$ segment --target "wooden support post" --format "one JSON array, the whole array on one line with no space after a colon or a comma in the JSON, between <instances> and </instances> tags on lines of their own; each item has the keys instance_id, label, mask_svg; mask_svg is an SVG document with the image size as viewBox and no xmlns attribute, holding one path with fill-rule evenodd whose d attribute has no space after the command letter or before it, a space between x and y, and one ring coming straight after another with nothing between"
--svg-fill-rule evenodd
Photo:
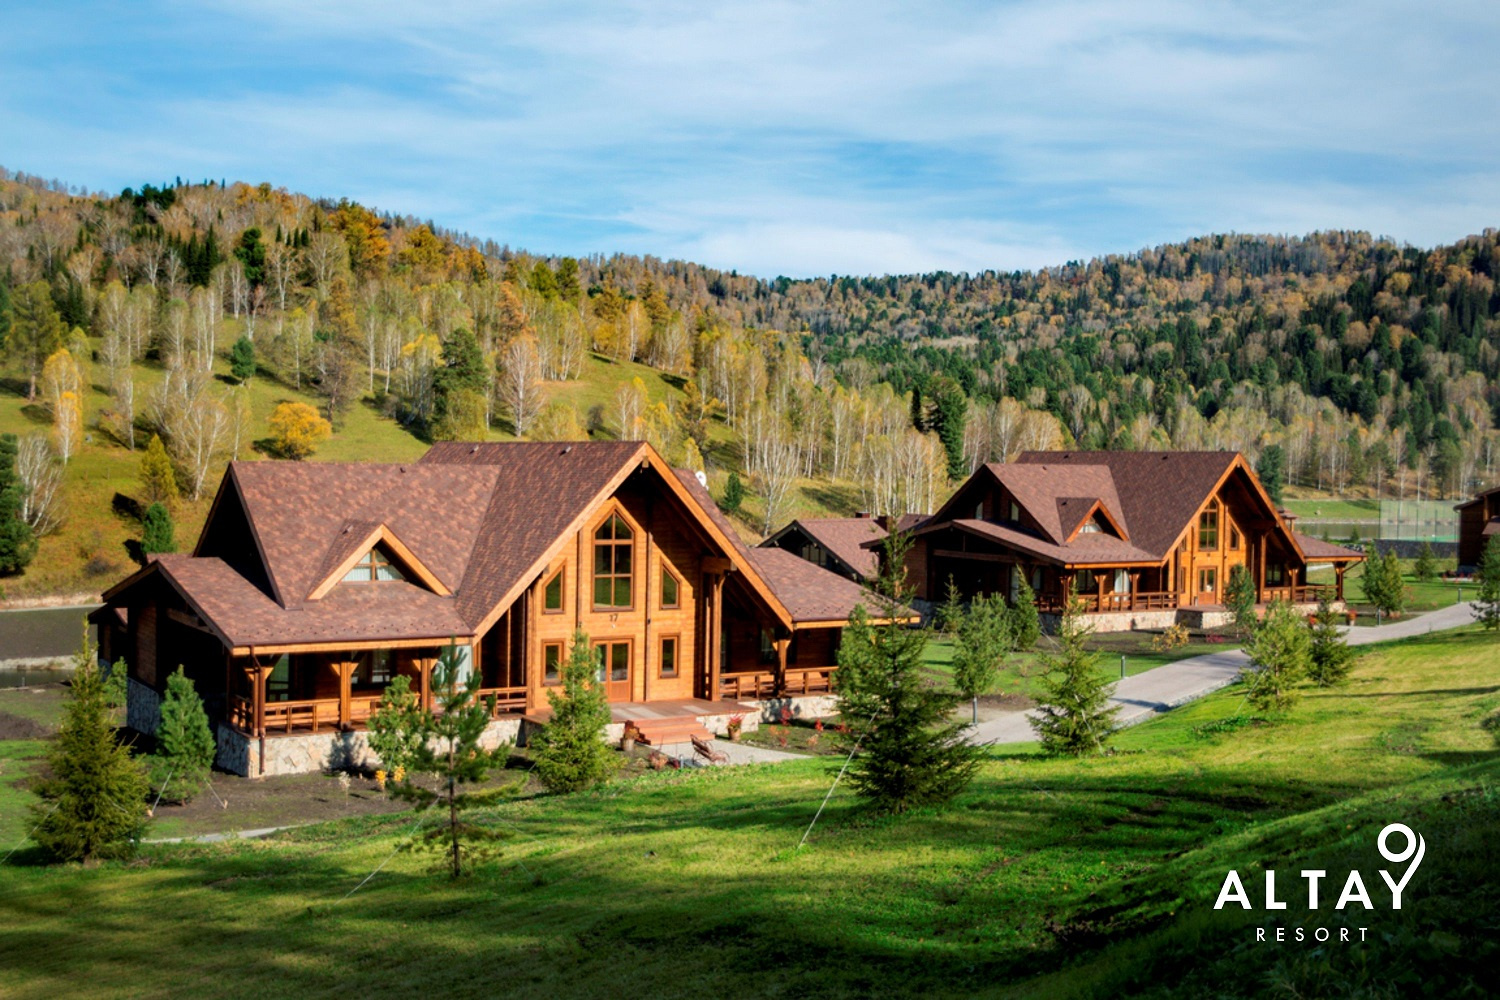
<instances>
[{"instance_id":1,"label":"wooden support post","mask_svg":"<svg viewBox=\"0 0 1500 1000\"><path fill-rule=\"evenodd\" d=\"M1129 606L1131 611L1135 611L1137 607L1137 593L1139 589L1139 582L1141 574L1138 572L1129 574L1130 586L1130 593Z\"/></svg>"},{"instance_id":2,"label":"wooden support post","mask_svg":"<svg viewBox=\"0 0 1500 1000\"><path fill-rule=\"evenodd\" d=\"M1344 601L1344 578L1347 567L1347 564L1335 564L1336 584L1336 600L1340 601Z\"/></svg>"},{"instance_id":3,"label":"wooden support post","mask_svg":"<svg viewBox=\"0 0 1500 1000\"><path fill-rule=\"evenodd\" d=\"M244 668L244 672L252 687L252 735L258 737L265 736L265 709L267 680L275 668L263 666L252 659L252 665Z\"/></svg>"},{"instance_id":4,"label":"wooden support post","mask_svg":"<svg viewBox=\"0 0 1500 1000\"><path fill-rule=\"evenodd\" d=\"M1293 604L1297 603L1297 580L1298 570L1295 568L1289 568L1288 573L1290 587L1289 592L1289 603Z\"/></svg>"},{"instance_id":5,"label":"wooden support post","mask_svg":"<svg viewBox=\"0 0 1500 1000\"><path fill-rule=\"evenodd\" d=\"M436 662L434 658L427 656L415 658L414 664L418 672L419 684L419 704L424 711L431 709L431 676Z\"/></svg>"},{"instance_id":6,"label":"wooden support post","mask_svg":"<svg viewBox=\"0 0 1500 1000\"><path fill-rule=\"evenodd\" d=\"M1256 603L1264 603L1264 594L1266 571L1266 535L1262 534L1259 538L1258 545L1258 560L1256 588Z\"/></svg>"},{"instance_id":7,"label":"wooden support post","mask_svg":"<svg viewBox=\"0 0 1500 1000\"><path fill-rule=\"evenodd\" d=\"M1096 571L1096 587L1097 601L1096 610L1102 613L1105 609L1105 584L1106 574Z\"/></svg>"},{"instance_id":8,"label":"wooden support post","mask_svg":"<svg viewBox=\"0 0 1500 1000\"><path fill-rule=\"evenodd\" d=\"M351 687L352 673L358 665L358 661L348 660L333 660L330 664L330 668L334 671L339 681L339 719L338 726L341 731L347 731L352 728L351 713Z\"/></svg>"},{"instance_id":9,"label":"wooden support post","mask_svg":"<svg viewBox=\"0 0 1500 1000\"><path fill-rule=\"evenodd\" d=\"M717 573L712 576L711 589L711 614L712 622L708 638L710 645L710 679L708 700L715 701L720 699L723 639L722 634L722 595L724 576Z\"/></svg>"},{"instance_id":10,"label":"wooden support post","mask_svg":"<svg viewBox=\"0 0 1500 1000\"><path fill-rule=\"evenodd\" d=\"M788 655L791 637L775 639L773 644L778 657L778 668L776 684L777 695L784 695L786 691L786 675Z\"/></svg>"}]
</instances>

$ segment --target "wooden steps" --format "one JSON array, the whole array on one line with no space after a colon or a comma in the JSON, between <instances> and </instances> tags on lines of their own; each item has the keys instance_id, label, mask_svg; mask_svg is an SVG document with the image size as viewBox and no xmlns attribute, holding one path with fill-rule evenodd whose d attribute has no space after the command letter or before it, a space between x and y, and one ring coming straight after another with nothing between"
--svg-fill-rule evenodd
<instances>
[{"instance_id":1,"label":"wooden steps","mask_svg":"<svg viewBox=\"0 0 1500 1000\"><path fill-rule=\"evenodd\" d=\"M689 742L693 736L697 736L705 740L712 740L714 735L694 716L680 716L666 719L633 719L626 725L633 725L638 732L638 742L648 745L659 746Z\"/></svg>"}]
</instances>

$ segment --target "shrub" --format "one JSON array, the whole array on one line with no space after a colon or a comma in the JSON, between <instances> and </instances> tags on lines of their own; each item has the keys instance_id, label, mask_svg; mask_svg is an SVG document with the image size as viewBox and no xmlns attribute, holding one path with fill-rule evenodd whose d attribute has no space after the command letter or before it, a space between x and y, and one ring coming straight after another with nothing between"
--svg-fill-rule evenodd
<instances>
[{"instance_id":1,"label":"shrub","mask_svg":"<svg viewBox=\"0 0 1500 1000\"><path fill-rule=\"evenodd\" d=\"M161 720L157 730L157 750L154 756L151 780L161 795L185 801L207 780L216 752L216 742L203 703L181 665L168 679L166 693L161 703Z\"/></svg>"},{"instance_id":2,"label":"shrub","mask_svg":"<svg viewBox=\"0 0 1500 1000\"><path fill-rule=\"evenodd\" d=\"M1278 600L1268 608L1264 619L1257 627L1245 648L1252 661L1240 674L1247 688L1246 697L1257 710L1265 712L1288 709L1295 702L1294 686L1305 674L1310 663L1310 631L1293 606Z\"/></svg>"},{"instance_id":3,"label":"shrub","mask_svg":"<svg viewBox=\"0 0 1500 1000\"><path fill-rule=\"evenodd\" d=\"M1037 716L1030 721L1047 753L1078 756L1092 752L1101 752L1114 731L1114 721L1118 708L1109 704L1112 685L1099 668L1097 654L1086 650L1086 640L1093 630L1085 622L1082 600L1070 594L1059 624L1058 653L1041 657L1045 673L1042 679L1042 694Z\"/></svg>"},{"instance_id":4,"label":"shrub","mask_svg":"<svg viewBox=\"0 0 1500 1000\"><path fill-rule=\"evenodd\" d=\"M580 630L574 633L569 654L561 669L560 685L547 692L553 711L552 718L532 740L533 756L538 776L550 790L560 792L576 791L606 781L614 770L615 758L602 737L611 717L607 696L597 679L597 666L588 636Z\"/></svg>"},{"instance_id":5,"label":"shrub","mask_svg":"<svg viewBox=\"0 0 1500 1000\"><path fill-rule=\"evenodd\" d=\"M1308 670L1309 679L1320 686L1330 686L1346 678L1352 667L1354 655L1338 625L1341 615L1333 609L1328 599L1324 597L1320 600L1311 633Z\"/></svg>"},{"instance_id":6,"label":"shrub","mask_svg":"<svg viewBox=\"0 0 1500 1000\"><path fill-rule=\"evenodd\" d=\"M95 650L86 640L77 658L62 722L46 753L51 776L35 787L41 801L32 806L36 827L33 837L47 852L59 860L90 862L100 858L128 856L134 852L145 817L147 784L143 770L118 739L109 687L97 663Z\"/></svg>"},{"instance_id":7,"label":"shrub","mask_svg":"<svg viewBox=\"0 0 1500 1000\"><path fill-rule=\"evenodd\" d=\"M281 456L295 460L305 459L314 453L318 444L330 437L332 432L331 424L310 405L298 402L283 402L274 409L269 420L272 445Z\"/></svg>"}]
</instances>

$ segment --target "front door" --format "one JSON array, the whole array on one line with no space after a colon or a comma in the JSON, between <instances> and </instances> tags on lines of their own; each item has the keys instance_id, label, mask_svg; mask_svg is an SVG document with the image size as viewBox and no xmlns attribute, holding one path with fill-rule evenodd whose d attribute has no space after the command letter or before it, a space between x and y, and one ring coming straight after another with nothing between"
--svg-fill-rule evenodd
<instances>
[{"instance_id":1,"label":"front door","mask_svg":"<svg viewBox=\"0 0 1500 1000\"><path fill-rule=\"evenodd\" d=\"M1197 604L1216 604L1221 603L1218 593L1218 574L1216 566L1198 569L1198 589Z\"/></svg>"},{"instance_id":2,"label":"front door","mask_svg":"<svg viewBox=\"0 0 1500 1000\"><path fill-rule=\"evenodd\" d=\"M626 702L632 699L632 645L629 640L619 641L599 642L594 645L597 668L597 680L604 686L608 700L612 702Z\"/></svg>"}]
</instances>

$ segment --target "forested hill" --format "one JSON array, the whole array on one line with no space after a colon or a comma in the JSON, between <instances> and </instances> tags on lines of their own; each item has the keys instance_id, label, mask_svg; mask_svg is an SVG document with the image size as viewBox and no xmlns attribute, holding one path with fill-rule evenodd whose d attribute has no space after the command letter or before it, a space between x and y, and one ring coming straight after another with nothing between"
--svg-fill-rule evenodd
<instances>
[{"instance_id":1,"label":"forested hill","mask_svg":"<svg viewBox=\"0 0 1500 1000\"><path fill-rule=\"evenodd\" d=\"M0 169L0 322L12 400L24 397L26 420L0 422L49 441L22 445L31 468L67 464L79 449L134 449L160 434L189 496L211 488L227 458L285 448L266 444L270 406L305 398L334 422L330 458L367 411L408 445L443 437L647 437L673 460L745 477L760 531L802 509L929 510L975 464L1046 446L1240 449L1292 481L1331 490L1450 498L1495 475L1500 323L1495 229L1452 245L1420 250L1345 231L1297 237L1211 236L1131 254L1029 272L765 280L647 256L541 257L343 200L315 199L264 184L169 184L96 195Z\"/></svg>"}]
</instances>

